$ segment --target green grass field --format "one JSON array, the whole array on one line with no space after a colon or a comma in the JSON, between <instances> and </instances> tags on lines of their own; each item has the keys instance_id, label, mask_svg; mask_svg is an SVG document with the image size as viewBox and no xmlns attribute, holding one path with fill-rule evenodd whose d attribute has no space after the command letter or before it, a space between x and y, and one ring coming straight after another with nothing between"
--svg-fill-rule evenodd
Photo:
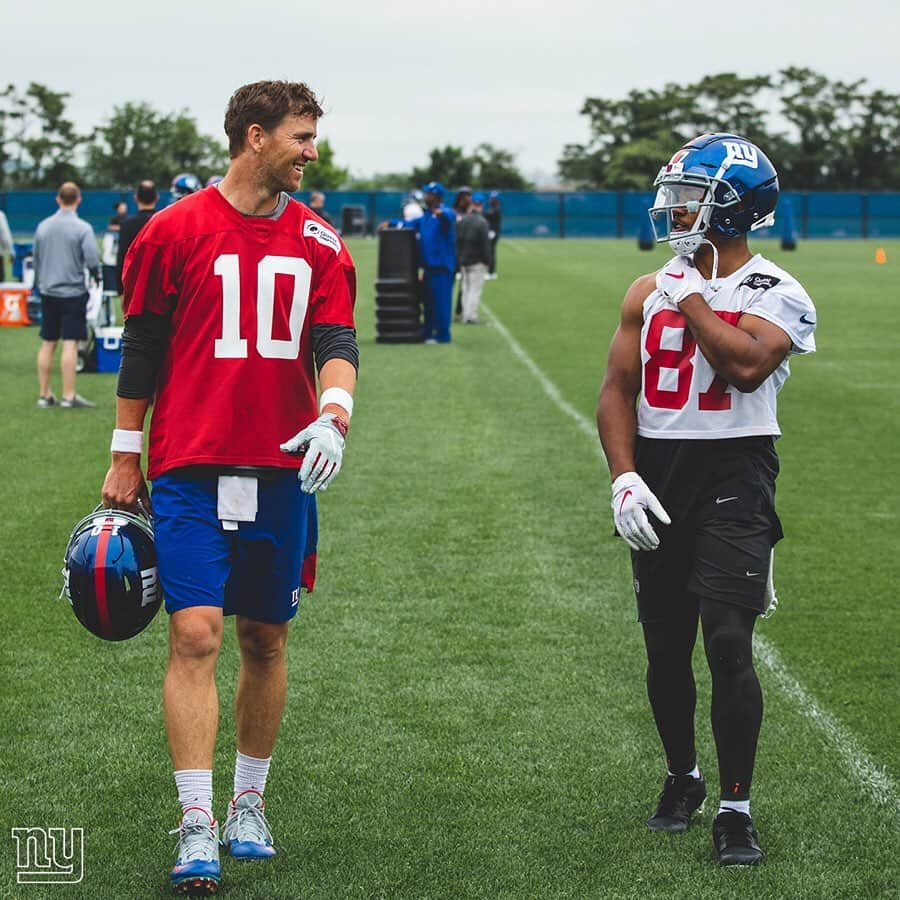
<instances>
[{"instance_id":1,"label":"green grass field","mask_svg":"<svg viewBox=\"0 0 900 900\"><path fill-rule=\"evenodd\" d=\"M757 870L718 870L710 837L713 801L687 834L672 837L646 831L665 765L644 692L644 658L625 546L611 536L607 474L589 425L623 291L633 278L667 258L638 253L632 241L502 241L499 278L484 290L495 327L458 327L450 346L388 346L374 344L374 241L352 244L361 275L358 317L362 363L356 411L341 476L320 501L320 568L316 592L302 600L289 648L289 700L266 795L279 856L256 867L223 860L222 898L247 898L865 898L897 896L900 886L897 544L900 501L900 277L900 242L886 242L888 265L874 265L874 242L803 243L795 254L760 248L800 277L819 306L818 354L798 361L781 398L779 509L787 532L775 566L782 608L758 628L765 711L752 806L767 858ZM114 375L81 375L78 391L99 403L98 410L36 410L36 329L1 329L0 611L3 633L0 897L164 898L179 813L162 726L160 688L167 655L165 614L131 642L109 646L85 632L58 596L62 555L72 524L98 502L114 415ZM85 828L85 879L77 886L17 886L12 826L53 826ZM218 671L222 711L216 761L216 808L222 811L230 791L235 746L231 710L237 662L234 636L229 628ZM697 649L699 762L712 786L717 780L708 716L709 678Z\"/></svg>"}]
</instances>

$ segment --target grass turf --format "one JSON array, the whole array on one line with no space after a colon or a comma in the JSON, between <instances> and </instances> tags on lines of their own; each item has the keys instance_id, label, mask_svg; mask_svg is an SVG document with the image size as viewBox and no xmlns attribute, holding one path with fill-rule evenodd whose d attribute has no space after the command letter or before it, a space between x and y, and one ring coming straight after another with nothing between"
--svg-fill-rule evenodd
<instances>
[{"instance_id":1,"label":"grass turf","mask_svg":"<svg viewBox=\"0 0 900 900\"><path fill-rule=\"evenodd\" d=\"M643 826L660 786L663 760L643 689L644 661L625 548L610 536L608 481L594 443L559 411L495 328L456 327L452 346L376 346L372 295L375 243L356 242L362 372L343 472L321 501L320 576L316 592L302 600L289 648L289 700L266 796L280 856L263 866L223 861L223 898L354 897L888 897L898 884L896 794L881 806L865 794L833 741L761 672L767 704L755 779L754 812L768 859L755 871L721 871L714 866L710 836L713 802L690 832L678 837L650 834ZM165 615L134 641L109 646L87 635L57 596L62 552L72 524L98 501L114 412L114 376L80 376L79 391L100 404L98 410L36 410L35 329L2 330L0 585L3 649L0 827L61 825L85 828L85 877L81 885L50 889L16 886L11 839L0 872L0 896L166 897L177 811L158 697L166 656ZM796 254L761 248L803 280L819 308L818 355L797 361L781 400L779 508L789 537L779 549L776 574L783 608L760 628L794 676L894 780L900 779L896 677L898 442L896 268L900 243L887 244L888 266L874 265L874 242L804 243ZM666 258L636 252L632 241L501 241L500 278L485 287L488 304L576 410L590 418L621 296L632 278ZM219 665L221 724L216 761L216 805L222 811L228 795L235 750L230 709L237 666L234 636L229 628ZM708 722L709 681L697 651L699 762L715 792L715 760Z\"/></svg>"}]
</instances>

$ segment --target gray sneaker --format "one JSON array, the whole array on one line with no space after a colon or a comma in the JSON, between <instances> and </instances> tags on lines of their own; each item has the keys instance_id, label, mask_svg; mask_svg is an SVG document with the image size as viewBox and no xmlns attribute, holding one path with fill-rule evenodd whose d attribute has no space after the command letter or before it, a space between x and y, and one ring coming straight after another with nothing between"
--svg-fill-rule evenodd
<instances>
[{"instance_id":1,"label":"gray sneaker","mask_svg":"<svg viewBox=\"0 0 900 900\"><path fill-rule=\"evenodd\" d=\"M239 794L229 805L229 815L224 828L222 842L231 857L242 860L265 859L272 857L276 852L272 844L272 835L264 814L264 801L262 795L254 790L248 790Z\"/></svg>"},{"instance_id":2,"label":"gray sneaker","mask_svg":"<svg viewBox=\"0 0 900 900\"><path fill-rule=\"evenodd\" d=\"M180 835L176 851L176 863L170 874L170 880L174 891L179 894L208 895L216 893L220 881L219 840L218 822L212 819L207 811L198 807L186 809L180 826L168 833Z\"/></svg>"},{"instance_id":3,"label":"gray sneaker","mask_svg":"<svg viewBox=\"0 0 900 900\"><path fill-rule=\"evenodd\" d=\"M57 398L52 394L44 396L39 396L37 403L37 408L49 408L58 405Z\"/></svg>"},{"instance_id":4,"label":"gray sneaker","mask_svg":"<svg viewBox=\"0 0 900 900\"><path fill-rule=\"evenodd\" d=\"M59 402L60 408L95 408L96 404L84 398L80 395L76 393L71 399L62 398Z\"/></svg>"}]
</instances>

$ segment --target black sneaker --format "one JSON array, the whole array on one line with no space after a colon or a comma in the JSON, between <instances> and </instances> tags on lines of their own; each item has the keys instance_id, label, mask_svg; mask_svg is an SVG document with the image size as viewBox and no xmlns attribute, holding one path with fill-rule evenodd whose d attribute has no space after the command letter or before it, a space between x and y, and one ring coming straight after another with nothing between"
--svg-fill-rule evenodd
<instances>
[{"instance_id":1,"label":"black sneaker","mask_svg":"<svg viewBox=\"0 0 900 900\"><path fill-rule=\"evenodd\" d=\"M703 778L695 778L689 775L666 777L655 814L647 820L647 827L653 831L682 832L687 830L691 815L703 806L706 796L705 782Z\"/></svg>"},{"instance_id":2,"label":"black sneaker","mask_svg":"<svg viewBox=\"0 0 900 900\"><path fill-rule=\"evenodd\" d=\"M37 408L50 408L55 406L59 403L53 393L45 396L39 396L37 403Z\"/></svg>"},{"instance_id":3,"label":"black sneaker","mask_svg":"<svg viewBox=\"0 0 900 900\"><path fill-rule=\"evenodd\" d=\"M763 853L758 842L758 835L750 815L735 811L724 811L717 815L713 824L713 840L719 863L723 866L744 865L754 865L762 859Z\"/></svg>"}]
</instances>

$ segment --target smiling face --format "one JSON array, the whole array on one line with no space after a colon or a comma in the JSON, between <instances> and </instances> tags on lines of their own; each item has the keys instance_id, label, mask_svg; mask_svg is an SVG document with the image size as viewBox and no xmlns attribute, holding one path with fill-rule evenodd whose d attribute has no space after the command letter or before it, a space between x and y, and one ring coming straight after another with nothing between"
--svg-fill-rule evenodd
<instances>
[{"instance_id":1,"label":"smiling face","mask_svg":"<svg viewBox=\"0 0 900 900\"><path fill-rule=\"evenodd\" d=\"M263 131L259 136L258 164L260 180L267 190L273 194L282 191L293 193L299 190L305 165L316 160L318 156L315 144L317 133L317 121L314 117L289 114L282 119L280 123L268 132Z\"/></svg>"}]
</instances>

